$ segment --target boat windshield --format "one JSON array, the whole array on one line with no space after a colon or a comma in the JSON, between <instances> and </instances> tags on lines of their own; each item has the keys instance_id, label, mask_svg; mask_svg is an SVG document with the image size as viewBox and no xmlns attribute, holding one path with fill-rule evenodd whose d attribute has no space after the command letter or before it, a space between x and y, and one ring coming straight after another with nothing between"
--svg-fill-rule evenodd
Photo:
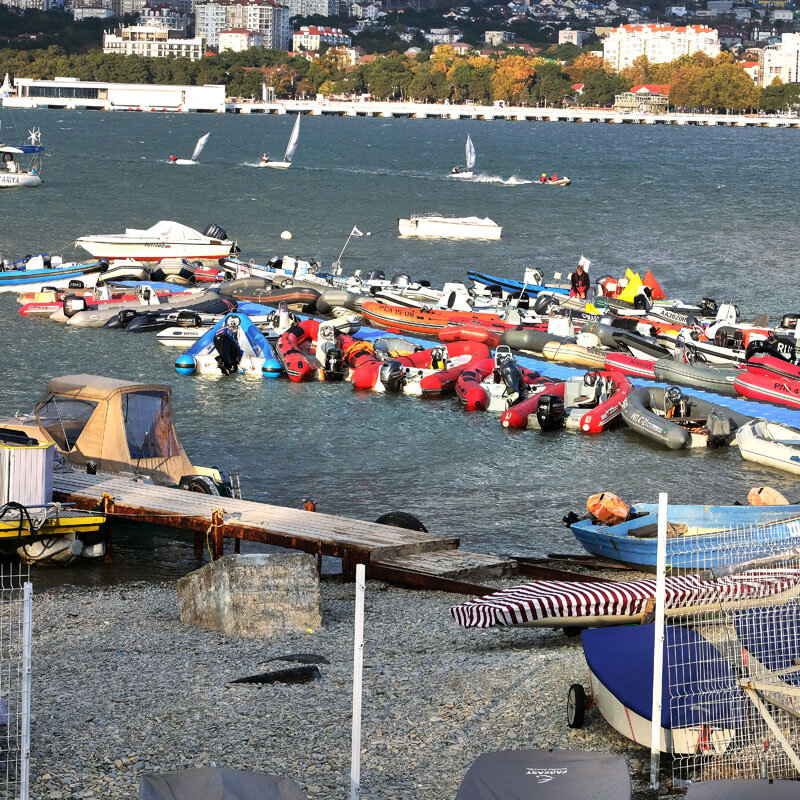
<instances>
[{"instance_id":1,"label":"boat windshield","mask_svg":"<svg viewBox=\"0 0 800 800\"><path fill-rule=\"evenodd\" d=\"M72 450L98 404L95 402L53 395L39 407L37 414L39 422L61 451L68 452Z\"/></svg>"},{"instance_id":2,"label":"boat windshield","mask_svg":"<svg viewBox=\"0 0 800 800\"><path fill-rule=\"evenodd\" d=\"M169 400L166 392L151 390L152 391L129 392L122 395L121 400L126 439L131 459L167 458L178 454L179 447L171 418Z\"/></svg>"}]
</instances>

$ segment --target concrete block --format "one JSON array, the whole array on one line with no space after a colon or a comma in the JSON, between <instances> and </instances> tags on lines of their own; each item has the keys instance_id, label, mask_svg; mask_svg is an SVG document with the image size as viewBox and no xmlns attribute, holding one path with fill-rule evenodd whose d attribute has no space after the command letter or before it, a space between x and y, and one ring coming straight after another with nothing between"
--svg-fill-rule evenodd
<instances>
[{"instance_id":1,"label":"concrete block","mask_svg":"<svg viewBox=\"0 0 800 800\"><path fill-rule=\"evenodd\" d=\"M287 633L319 629L321 625L321 596L315 556L305 553L228 555L178 579L178 598L181 621L216 631L232 637L261 638L278 638Z\"/></svg>"}]
</instances>

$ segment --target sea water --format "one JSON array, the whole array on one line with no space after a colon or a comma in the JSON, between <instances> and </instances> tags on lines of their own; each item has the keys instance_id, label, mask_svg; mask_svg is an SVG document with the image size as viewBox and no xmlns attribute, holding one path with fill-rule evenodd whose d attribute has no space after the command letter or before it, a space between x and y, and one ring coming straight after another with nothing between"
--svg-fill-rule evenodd
<instances>
[{"instance_id":1,"label":"sea water","mask_svg":"<svg viewBox=\"0 0 800 800\"><path fill-rule=\"evenodd\" d=\"M440 284L474 269L520 279L528 266L566 275L583 255L592 260L592 278L650 268L670 296L694 302L705 296L737 303L745 316L800 311L800 290L796 276L799 130L550 123L308 117L302 120L296 160L289 171L254 169L263 151L280 157L294 121L291 116L168 114L4 110L4 138L40 126L46 148L42 188L0 192L0 254L8 259L46 251L79 258L71 243L81 235L145 228L167 218L201 229L215 221L240 243L243 257L260 263L286 253L331 264L354 226L368 235L352 238L342 259L344 271L380 269ZM179 350L158 345L153 335L70 327L19 317L14 295L1 295L0 317L3 347L0 414L29 410L52 376L83 372L172 385L177 432L194 463L240 470L245 498L297 507L308 497L324 512L372 520L391 509L415 513L433 533L460 537L464 548L523 556L580 549L560 519L597 491L614 491L628 501L655 501L658 491L668 491L671 502L725 504L744 499L750 486L768 484L797 500L794 477L743 462L736 449L669 453L623 427L598 436L503 430L496 415L464 412L454 398L432 400L354 392L349 384L297 384L248 378L179 377L173 366ZM174 578L195 566L190 537L159 529L119 529L113 565L83 564L63 570L33 570L37 584L102 582L131 579ZM500 242L415 241L397 238L397 217L425 211L490 217L504 228ZM467 133L474 141L478 158L473 180L449 179L449 168L462 161ZM189 155L199 135L212 132L198 166L171 166L169 155ZM572 178L569 188L546 187L535 182L542 171Z\"/></svg>"}]
</instances>

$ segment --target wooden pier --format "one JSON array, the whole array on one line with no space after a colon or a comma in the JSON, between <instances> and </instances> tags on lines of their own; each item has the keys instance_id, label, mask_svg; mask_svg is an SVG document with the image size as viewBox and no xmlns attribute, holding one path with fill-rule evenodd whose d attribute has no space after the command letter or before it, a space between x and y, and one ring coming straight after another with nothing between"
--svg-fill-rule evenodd
<instances>
[{"instance_id":1,"label":"wooden pier","mask_svg":"<svg viewBox=\"0 0 800 800\"><path fill-rule=\"evenodd\" d=\"M512 559L460 550L458 538L446 537L353 519L250 501L191 492L118 478L74 472L54 474L54 499L88 510L101 509L109 518L154 524L195 533L195 553L200 556L206 547L213 559L223 556L225 539L234 539L234 551L238 552L242 540L298 550L317 555L320 566L322 556L341 558L344 578L352 579L357 563L365 563L368 576L412 586L471 594L483 594L493 590L478 581L511 575L517 567Z\"/></svg>"}]
</instances>

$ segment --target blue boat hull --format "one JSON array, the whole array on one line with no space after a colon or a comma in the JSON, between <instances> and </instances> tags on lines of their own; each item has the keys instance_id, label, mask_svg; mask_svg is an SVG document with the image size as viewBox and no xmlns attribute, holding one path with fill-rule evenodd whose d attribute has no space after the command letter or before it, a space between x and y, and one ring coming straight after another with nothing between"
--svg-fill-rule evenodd
<instances>
[{"instance_id":1,"label":"blue boat hull","mask_svg":"<svg viewBox=\"0 0 800 800\"><path fill-rule=\"evenodd\" d=\"M96 274L100 273L104 266L96 262L63 268L36 270L20 270L14 269L0 272L0 292L7 291L19 292L28 289L32 290L38 287L49 286L65 288L70 280L81 280L86 285L94 285ZM87 275L91 278L87 284Z\"/></svg>"},{"instance_id":2,"label":"blue boat hull","mask_svg":"<svg viewBox=\"0 0 800 800\"><path fill-rule=\"evenodd\" d=\"M668 517L670 523L703 529L705 532L667 538L667 564L670 571L692 571L731 563L733 552L741 553L741 560L749 560L800 544L800 505L783 506L669 506ZM633 507L632 512L646 515L612 526L600 525L590 520L582 520L571 525L571 530L585 550L599 556L647 570L655 570L657 563L657 537L640 538L629 533L644 528L653 528L657 523L657 506L653 504L641 504ZM731 532L731 528L751 526L764 525L757 541L743 545L741 532Z\"/></svg>"}]
</instances>

